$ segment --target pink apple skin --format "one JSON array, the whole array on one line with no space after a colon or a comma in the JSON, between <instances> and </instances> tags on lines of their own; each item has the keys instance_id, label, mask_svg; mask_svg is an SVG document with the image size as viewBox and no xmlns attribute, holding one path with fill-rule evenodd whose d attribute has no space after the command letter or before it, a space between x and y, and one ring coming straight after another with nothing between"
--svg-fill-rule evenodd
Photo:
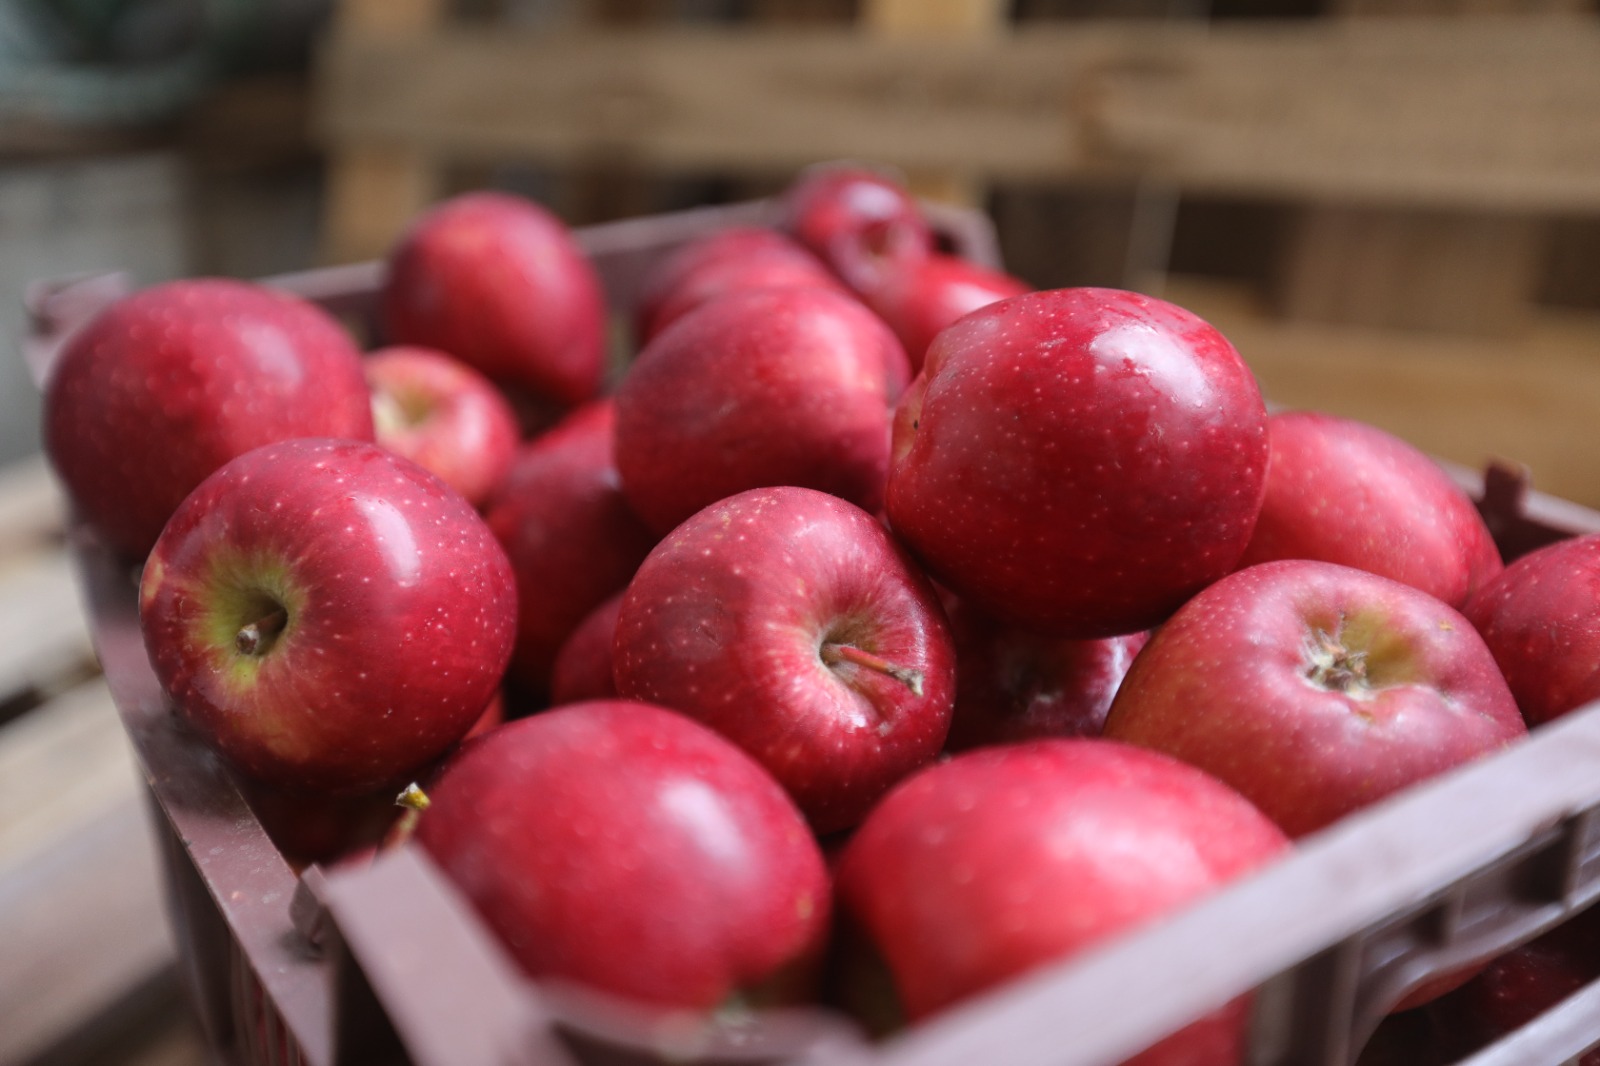
<instances>
[{"instance_id":1,"label":"pink apple skin","mask_svg":"<svg viewBox=\"0 0 1600 1066\"><path fill-rule=\"evenodd\" d=\"M964 315L1002 299L1031 292L1033 287L1021 279L952 255L935 253L902 271L888 274L880 286L866 295L867 304L888 323L903 344L914 374L923 366L926 350L936 335Z\"/></svg>"},{"instance_id":2,"label":"pink apple skin","mask_svg":"<svg viewBox=\"0 0 1600 1066\"><path fill-rule=\"evenodd\" d=\"M972 751L925 770L901 783L876 807L845 847L835 878L839 907L863 928L887 963L908 1018L921 1019L1051 962L1060 961L1183 906L1271 861L1288 850L1284 835L1239 795L1203 773L1158 754L1102 740L1049 739ZM1247 1007L1242 1000L1197 1022L1130 1060L1143 1066L1182 1063L1192 1066L1232 1066L1241 1060Z\"/></svg>"},{"instance_id":3,"label":"pink apple skin","mask_svg":"<svg viewBox=\"0 0 1600 1066\"><path fill-rule=\"evenodd\" d=\"M704 509L677 529L651 552L625 593L615 633L614 674L619 694L678 709L725 735L756 758L783 784L820 834L853 826L891 785L938 754L946 735L954 692L954 657L946 622L932 588L874 518L846 502L806 488L779 487L745 492ZM848 656L866 652L917 676L898 679L836 655L842 650Z\"/></svg>"},{"instance_id":4,"label":"pink apple skin","mask_svg":"<svg viewBox=\"0 0 1600 1066\"><path fill-rule=\"evenodd\" d=\"M1103 735L1164 752L1207 771L1242 792L1292 837L1302 837L1407 786L1501 749L1527 734L1510 692L1482 640L1458 611L1414 588L1367 572L1324 562L1293 560L1262 564L1230 575L1199 594L1160 628L1135 660L1113 704Z\"/></svg>"},{"instance_id":5,"label":"pink apple skin","mask_svg":"<svg viewBox=\"0 0 1600 1066\"><path fill-rule=\"evenodd\" d=\"M710 299L730 291L803 286L845 289L819 258L780 231L762 227L739 226L717 232L688 243L666 260L650 278L636 311L636 334L642 346L683 314Z\"/></svg>"},{"instance_id":6,"label":"pink apple skin","mask_svg":"<svg viewBox=\"0 0 1600 1066\"><path fill-rule=\"evenodd\" d=\"M145 565L141 588L141 622L154 671L184 719L246 775L275 786L357 794L402 782L461 738L485 708L501 679L514 637L515 591L510 565L482 520L465 500L423 469L371 443L303 439L265 446L232 461L206 480L177 510ZM254 640L244 629L259 624Z\"/></svg>"},{"instance_id":7,"label":"pink apple skin","mask_svg":"<svg viewBox=\"0 0 1600 1066\"><path fill-rule=\"evenodd\" d=\"M1600 534L1591 534L1544 547L1515 560L1475 594L1464 610L1487 643L1508 682L1527 723L1536 727L1600 697Z\"/></svg>"},{"instance_id":8,"label":"pink apple skin","mask_svg":"<svg viewBox=\"0 0 1600 1066\"><path fill-rule=\"evenodd\" d=\"M805 968L819 953L829 924L830 886L819 850L797 810L773 780L745 754L706 728L667 710L625 701L595 701L563 707L509 724L463 747L432 788L415 838L460 888L530 976L564 978L648 1004L710 1009L737 993L785 981L785 971Z\"/></svg>"},{"instance_id":9,"label":"pink apple skin","mask_svg":"<svg viewBox=\"0 0 1600 1066\"><path fill-rule=\"evenodd\" d=\"M595 699L609 699L617 696L613 665L614 637L623 597L620 592L598 606L582 621L558 650L552 669L550 700L553 706Z\"/></svg>"},{"instance_id":10,"label":"pink apple skin","mask_svg":"<svg viewBox=\"0 0 1600 1066\"><path fill-rule=\"evenodd\" d=\"M518 196L496 192L474 192L455 197L421 215L393 249L381 295L381 317L388 342L434 348L448 352L495 380L514 383L556 403L570 406L594 397L600 390L606 366L606 311L598 275L563 223L544 208Z\"/></svg>"},{"instance_id":11,"label":"pink apple skin","mask_svg":"<svg viewBox=\"0 0 1600 1066\"><path fill-rule=\"evenodd\" d=\"M372 394L377 443L433 472L475 506L482 506L508 470L520 439L517 420L509 403L486 377L442 352L423 348L396 346L371 352L362 363Z\"/></svg>"},{"instance_id":12,"label":"pink apple skin","mask_svg":"<svg viewBox=\"0 0 1600 1066\"><path fill-rule=\"evenodd\" d=\"M1280 559L1315 559L1360 568L1410 584L1460 609L1472 592L1501 570L1502 563L1489 531L1472 502L1436 462L1406 442L1366 423L1313 412L1274 413L1269 422L1270 453L1265 500L1252 537L1238 566Z\"/></svg>"},{"instance_id":13,"label":"pink apple skin","mask_svg":"<svg viewBox=\"0 0 1600 1066\"><path fill-rule=\"evenodd\" d=\"M1064 289L1013 297L973 312L940 333L896 413L886 510L893 528L935 579L997 620L1082 640L1150 629L1201 588L1231 570L1250 536L1264 488L1267 453L1266 412L1254 377L1225 338L1202 320L1165 301L1113 289Z\"/></svg>"},{"instance_id":14,"label":"pink apple skin","mask_svg":"<svg viewBox=\"0 0 1600 1066\"><path fill-rule=\"evenodd\" d=\"M43 408L45 449L83 517L122 555L142 560L181 501L208 475L235 456L274 441L309 435L372 440L373 424L357 346L334 319L301 298L250 283L224 279L193 279L157 285L119 300L67 343L47 383Z\"/></svg>"},{"instance_id":15,"label":"pink apple skin","mask_svg":"<svg viewBox=\"0 0 1600 1066\"><path fill-rule=\"evenodd\" d=\"M797 288L735 292L707 302L677 321L642 351L616 393L616 459L626 497L648 524L662 535L706 505L747 489L775 485L798 485L832 493L873 512L881 507L889 455L891 364L905 357L889 329L858 301L826 288Z\"/></svg>"},{"instance_id":16,"label":"pink apple skin","mask_svg":"<svg viewBox=\"0 0 1600 1066\"><path fill-rule=\"evenodd\" d=\"M612 451L614 408L608 399L580 407L549 432L522 446L500 488L486 510L486 520L509 557L516 576L519 600L517 639L510 670L513 679L536 695L545 694L556 652L592 608L623 589L658 538L640 520L622 495Z\"/></svg>"},{"instance_id":17,"label":"pink apple skin","mask_svg":"<svg viewBox=\"0 0 1600 1066\"><path fill-rule=\"evenodd\" d=\"M823 164L806 170L789 186L782 199L783 229L820 258L857 293L875 290L888 278L931 254L935 246L932 231L918 204L898 180L861 166L846 164Z\"/></svg>"},{"instance_id":18,"label":"pink apple skin","mask_svg":"<svg viewBox=\"0 0 1600 1066\"><path fill-rule=\"evenodd\" d=\"M981 746L1052 737L1099 737L1117 689L1136 655L1149 638L1146 632L1092 641L1050 637L996 623L961 602L946 605L957 656L957 690L947 750L959 751Z\"/></svg>"}]
</instances>

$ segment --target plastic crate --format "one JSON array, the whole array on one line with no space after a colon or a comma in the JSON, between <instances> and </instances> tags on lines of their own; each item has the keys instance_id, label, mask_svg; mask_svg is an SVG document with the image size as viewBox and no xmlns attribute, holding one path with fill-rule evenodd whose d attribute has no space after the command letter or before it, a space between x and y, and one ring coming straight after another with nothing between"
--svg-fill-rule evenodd
<instances>
[{"instance_id":1,"label":"plastic crate","mask_svg":"<svg viewBox=\"0 0 1600 1066\"><path fill-rule=\"evenodd\" d=\"M1289 857L1173 916L932 1019L882 1043L871 1043L846 1018L820 1009L777 1011L719 1024L635 1012L572 987L527 981L419 849L396 848L366 866L296 872L275 849L224 765L173 716L148 663L138 627L135 577L80 526L72 540L101 664L148 778L163 849L170 913L189 987L208 1038L221 1060L252 1066L342 1066L409 1061L424 1066L552 1066L556 1064L840 1062L902 1066L970 1066L991 1063L1085 1066L1114 1063L1242 993L1254 990L1250 1064L1349 1064L1392 1002L1425 978L1498 953L1545 930L1600 896L1600 704L1569 715L1505 752L1393 797L1303 841ZM687 238L722 226L768 218L770 204L752 203L634 220L578 231L617 307L629 307L648 268ZM1600 530L1600 513L1527 490L1525 474L1496 465L1484 475L1453 471L1474 495L1508 558L1564 536ZM1472 1065L1561 1063L1600 1040L1600 981L1471 1060ZM127 286L108 275L37 284L28 296L36 327L24 350L40 379L63 338ZM363 264L267 279L349 317L369 314L382 266ZM987 221L971 212L938 211L935 222L955 250L992 264L998 257Z\"/></svg>"}]
</instances>

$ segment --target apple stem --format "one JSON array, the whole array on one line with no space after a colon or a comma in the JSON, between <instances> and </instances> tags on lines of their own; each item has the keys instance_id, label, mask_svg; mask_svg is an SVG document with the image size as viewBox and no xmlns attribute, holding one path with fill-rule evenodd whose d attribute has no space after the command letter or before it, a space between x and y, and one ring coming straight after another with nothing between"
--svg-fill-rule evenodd
<instances>
[{"instance_id":1,"label":"apple stem","mask_svg":"<svg viewBox=\"0 0 1600 1066\"><path fill-rule=\"evenodd\" d=\"M830 666L845 662L886 675L904 684L917 697L923 696L923 672L894 664L851 645L832 642L826 642L821 646L820 655L823 662Z\"/></svg>"},{"instance_id":2,"label":"apple stem","mask_svg":"<svg viewBox=\"0 0 1600 1066\"><path fill-rule=\"evenodd\" d=\"M1349 651L1337 637L1320 630L1316 634L1316 645L1312 652L1309 678L1320 686L1347 693L1366 684L1367 680L1367 657L1365 652Z\"/></svg>"},{"instance_id":3,"label":"apple stem","mask_svg":"<svg viewBox=\"0 0 1600 1066\"><path fill-rule=\"evenodd\" d=\"M251 655L261 654L275 637L282 631L287 622L287 612L281 607L276 607L263 617L242 627L237 634L235 640L236 649L242 654Z\"/></svg>"},{"instance_id":4,"label":"apple stem","mask_svg":"<svg viewBox=\"0 0 1600 1066\"><path fill-rule=\"evenodd\" d=\"M396 797L395 804L405 809L385 839L384 848L392 847L407 841L415 832L422 813L428 809L431 801L417 783L411 783Z\"/></svg>"}]
</instances>

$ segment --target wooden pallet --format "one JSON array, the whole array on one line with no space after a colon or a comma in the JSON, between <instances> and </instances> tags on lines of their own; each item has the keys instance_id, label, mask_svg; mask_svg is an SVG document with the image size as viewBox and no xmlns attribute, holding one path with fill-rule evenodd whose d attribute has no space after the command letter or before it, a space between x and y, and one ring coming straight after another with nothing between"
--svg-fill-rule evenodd
<instances>
[{"instance_id":1,"label":"wooden pallet","mask_svg":"<svg viewBox=\"0 0 1600 1066\"><path fill-rule=\"evenodd\" d=\"M96 668L63 535L65 509L60 494L41 457L0 469L0 946L0 1066L43 1066L54 1063L82 1066L196 1066L204 1060L177 983L142 775L137 768L109 693Z\"/></svg>"}]
</instances>

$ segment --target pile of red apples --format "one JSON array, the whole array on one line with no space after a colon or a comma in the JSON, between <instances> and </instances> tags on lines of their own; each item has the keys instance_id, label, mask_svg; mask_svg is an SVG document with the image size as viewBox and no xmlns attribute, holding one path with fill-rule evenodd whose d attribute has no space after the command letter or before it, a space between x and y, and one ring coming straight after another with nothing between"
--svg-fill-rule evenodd
<instances>
[{"instance_id":1,"label":"pile of red apples","mask_svg":"<svg viewBox=\"0 0 1600 1066\"><path fill-rule=\"evenodd\" d=\"M367 352L325 311L283 291L221 278L170 282L125 297L70 339L46 385L46 446L84 521L110 550L143 564L139 608L150 658L178 716L228 761L286 852L331 862L362 846L425 848L529 974L658 1007L712 1012L732 1004L839 1002L880 1031L925 1017L1162 914L1282 856L1297 840L1413 783L1496 751L1600 693L1600 542L1575 539L1505 565L1472 502L1432 460L1378 428L1323 414L1267 411L1253 374L1225 337L1194 314L1157 298L1104 288L1045 291L943 251L918 203L889 175L835 164L802 172L778 201L770 224L704 233L658 263L636 307L607 308L597 273L561 222L538 205L504 193L465 194L421 216L388 256L375 320L382 346ZM1239 1061L1245 1005L1233 1004L1147 1050L1139 1063ZM612 352L610 317L631 327L626 360Z\"/></svg>"}]
</instances>

